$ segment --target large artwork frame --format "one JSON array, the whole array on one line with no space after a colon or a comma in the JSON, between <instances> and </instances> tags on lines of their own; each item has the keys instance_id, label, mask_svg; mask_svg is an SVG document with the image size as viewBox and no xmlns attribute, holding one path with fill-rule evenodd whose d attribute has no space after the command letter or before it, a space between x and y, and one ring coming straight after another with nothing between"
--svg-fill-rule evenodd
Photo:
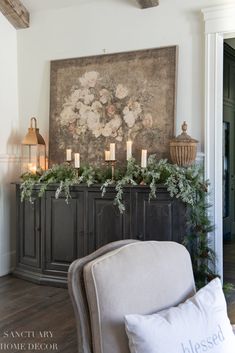
<instances>
[{"instance_id":1,"label":"large artwork frame","mask_svg":"<svg viewBox=\"0 0 235 353\"><path fill-rule=\"evenodd\" d=\"M133 140L133 155L139 161L141 149L147 149L149 154L155 153L159 159L169 157L169 140L173 137L175 130L175 111L177 68L177 46L168 47L79 58L51 61L50 117L49 155L50 165L64 162L66 148L71 148L75 152L80 152L82 163L86 164L101 165L104 161L104 150L108 149L110 143L116 143L116 158L120 164L126 160L126 140Z\"/></svg>"}]
</instances>

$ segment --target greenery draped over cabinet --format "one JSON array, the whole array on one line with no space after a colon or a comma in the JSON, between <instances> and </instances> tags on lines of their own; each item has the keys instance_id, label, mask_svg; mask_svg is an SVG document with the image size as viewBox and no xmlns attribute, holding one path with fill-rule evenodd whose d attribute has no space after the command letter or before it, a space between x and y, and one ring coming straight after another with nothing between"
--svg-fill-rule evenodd
<instances>
[{"instance_id":1,"label":"greenery draped over cabinet","mask_svg":"<svg viewBox=\"0 0 235 353\"><path fill-rule=\"evenodd\" d=\"M42 173L33 174L29 173L22 175L21 194L21 200L27 199L33 203L32 193L35 185L39 185L38 197L42 197L49 184L59 184L55 195L58 199L62 193L66 198L66 202L69 202L70 196L70 187L77 184L85 183L89 186L96 184L101 184L101 190L103 196L109 186L115 186L116 194L114 201L121 213L125 212L125 207L123 201L123 197L124 187L128 185L148 185L150 189L149 200L157 198L157 191L158 185L165 185L171 196L181 199L186 205L188 233L184 240L184 244L189 250L191 255L195 279L199 289L217 275L214 273L215 261L214 253L208 242L208 233L212 231L213 227L208 215L208 182L204 180L202 171L200 167L196 165L186 168L171 164L164 160L157 161L155 155L150 155L146 168L141 168L132 157L128 162L126 168L115 169L115 174L113 180L111 177L111 172L110 168L94 168L90 166L85 166L77 170L72 166L68 164L55 165L50 169Z\"/></svg>"}]
</instances>

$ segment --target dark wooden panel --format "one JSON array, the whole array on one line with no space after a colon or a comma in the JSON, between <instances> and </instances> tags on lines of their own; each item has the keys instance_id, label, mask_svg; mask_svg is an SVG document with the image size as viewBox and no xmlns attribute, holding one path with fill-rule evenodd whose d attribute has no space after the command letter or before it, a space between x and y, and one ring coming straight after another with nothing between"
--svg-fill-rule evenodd
<instances>
[{"instance_id":1,"label":"dark wooden panel","mask_svg":"<svg viewBox=\"0 0 235 353\"><path fill-rule=\"evenodd\" d=\"M35 203L33 204L28 203L30 202L24 202L22 206L23 208L23 226L24 230L22 240L22 253L23 257L27 257L34 258L36 257L36 234L37 230L36 227L37 223L36 216L36 210Z\"/></svg>"},{"instance_id":2,"label":"dark wooden panel","mask_svg":"<svg viewBox=\"0 0 235 353\"><path fill-rule=\"evenodd\" d=\"M189 235L190 233L190 227L187 223L188 217L191 217L186 213L188 212L187 207L183 202L177 199L173 199L172 202L172 216L173 214L172 221L173 219L172 226L172 240L179 243L183 243L185 236Z\"/></svg>"},{"instance_id":3,"label":"dark wooden panel","mask_svg":"<svg viewBox=\"0 0 235 353\"><path fill-rule=\"evenodd\" d=\"M137 239L142 240L172 240L172 201L170 200L168 195L163 194L159 194L157 199L149 201L149 193L144 191L136 191L136 198L135 231L135 235Z\"/></svg>"},{"instance_id":4,"label":"dark wooden panel","mask_svg":"<svg viewBox=\"0 0 235 353\"><path fill-rule=\"evenodd\" d=\"M181 203L171 198L168 192L165 190L160 189L157 193L157 198L149 201L149 191L144 189L137 189L135 193L135 205L134 228L134 238L141 240L173 241L181 242L186 231L185 222L185 209Z\"/></svg>"},{"instance_id":5,"label":"dark wooden panel","mask_svg":"<svg viewBox=\"0 0 235 353\"><path fill-rule=\"evenodd\" d=\"M128 217L130 210L129 193L125 193L124 198L124 203L126 208L125 215L121 214L117 206L115 206L113 202L115 197L115 192L107 192L103 199L99 190L98 192L88 192L88 225L87 223L88 231L88 247L89 253L92 252L103 245L108 243L130 237L130 222Z\"/></svg>"},{"instance_id":6,"label":"dark wooden panel","mask_svg":"<svg viewBox=\"0 0 235 353\"><path fill-rule=\"evenodd\" d=\"M70 263L78 257L84 255L84 218L83 214L84 210L83 193L72 193L72 197L67 205L64 198L55 199L55 192L47 192L46 195L45 222L45 248L46 254L45 269L58 271L67 272Z\"/></svg>"},{"instance_id":7,"label":"dark wooden panel","mask_svg":"<svg viewBox=\"0 0 235 353\"><path fill-rule=\"evenodd\" d=\"M18 260L20 264L28 266L33 267L39 268L41 264L40 258L41 242L41 226L40 228L41 220L41 203L39 199L35 199L33 204L28 201L21 202L20 199L18 205L19 209L18 213L20 216L21 221L19 225L18 232L18 239L19 237L18 246Z\"/></svg>"},{"instance_id":8,"label":"dark wooden panel","mask_svg":"<svg viewBox=\"0 0 235 353\"><path fill-rule=\"evenodd\" d=\"M76 254L77 241L76 236L77 221L76 216L76 200L72 199L67 205L64 199L59 199L51 198L51 216L50 233L51 249L50 258L53 263L62 263L66 262L69 263L75 258Z\"/></svg>"}]
</instances>

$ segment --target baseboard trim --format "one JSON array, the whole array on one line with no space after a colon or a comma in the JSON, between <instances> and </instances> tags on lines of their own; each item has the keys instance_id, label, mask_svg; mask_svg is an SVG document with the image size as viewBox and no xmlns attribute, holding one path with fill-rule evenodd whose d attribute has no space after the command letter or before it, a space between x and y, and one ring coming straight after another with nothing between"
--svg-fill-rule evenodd
<instances>
[{"instance_id":1,"label":"baseboard trim","mask_svg":"<svg viewBox=\"0 0 235 353\"><path fill-rule=\"evenodd\" d=\"M13 275L18 278L26 280L37 284L51 286L65 288L67 288L67 275L66 277L62 277L50 275L48 275L44 273L38 272L34 272L19 267L13 271Z\"/></svg>"},{"instance_id":2,"label":"baseboard trim","mask_svg":"<svg viewBox=\"0 0 235 353\"><path fill-rule=\"evenodd\" d=\"M15 267L16 251L12 251L0 255L0 277L2 277L10 273L12 273Z\"/></svg>"}]
</instances>

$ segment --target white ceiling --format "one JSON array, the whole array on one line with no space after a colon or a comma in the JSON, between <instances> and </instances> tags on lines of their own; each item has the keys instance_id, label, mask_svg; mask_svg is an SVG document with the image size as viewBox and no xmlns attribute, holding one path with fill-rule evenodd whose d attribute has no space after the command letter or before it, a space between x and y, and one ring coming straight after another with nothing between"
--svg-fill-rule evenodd
<instances>
[{"instance_id":1,"label":"white ceiling","mask_svg":"<svg viewBox=\"0 0 235 353\"><path fill-rule=\"evenodd\" d=\"M75 6L88 1L90 0L20 0L29 11L29 12L42 11L40 10L56 9L63 8L73 6Z\"/></svg>"}]
</instances>

